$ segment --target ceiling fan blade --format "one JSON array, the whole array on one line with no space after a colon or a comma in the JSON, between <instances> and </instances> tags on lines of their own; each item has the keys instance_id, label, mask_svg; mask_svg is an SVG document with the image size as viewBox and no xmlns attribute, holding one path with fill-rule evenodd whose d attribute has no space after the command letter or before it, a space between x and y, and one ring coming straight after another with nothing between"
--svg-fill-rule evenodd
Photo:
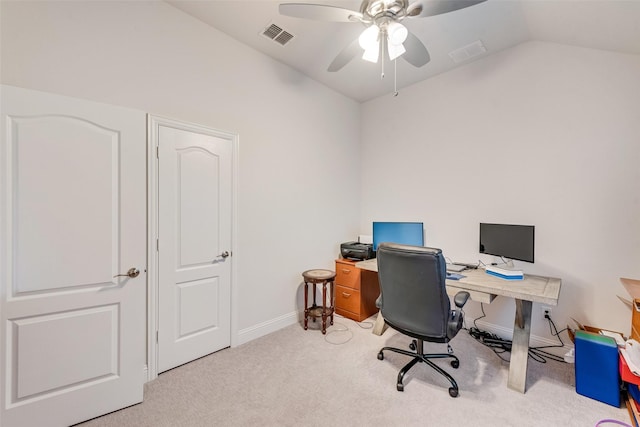
<instances>
[{"instance_id":1,"label":"ceiling fan blade","mask_svg":"<svg viewBox=\"0 0 640 427\"><path fill-rule=\"evenodd\" d=\"M407 15L413 17L424 17L433 16L450 12L465 8L485 1L487 0L418 0L407 7Z\"/></svg>"},{"instance_id":2,"label":"ceiling fan blade","mask_svg":"<svg viewBox=\"0 0 640 427\"><path fill-rule=\"evenodd\" d=\"M409 32L407 38L404 43L406 51L402 56L405 60L416 67L422 67L430 61L430 56L426 48L422 42L416 36Z\"/></svg>"},{"instance_id":3,"label":"ceiling fan blade","mask_svg":"<svg viewBox=\"0 0 640 427\"><path fill-rule=\"evenodd\" d=\"M323 5L303 3L283 3L279 5L279 12L283 15L299 18L337 22L359 22L362 18L362 13L356 11L328 5Z\"/></svg>"},{"instance_id":4,"label":"ceiling fan blade","mask_svg":"<svg viewBox=\"0 0 640 427\"><path fill-rule=\"evenodd\" d=\"M355 39L340 52L328 67L327 71L332 72L336 72L342 68L361 52L361 49L359 45L358 39Z\"/></svg>"}]
</instances>

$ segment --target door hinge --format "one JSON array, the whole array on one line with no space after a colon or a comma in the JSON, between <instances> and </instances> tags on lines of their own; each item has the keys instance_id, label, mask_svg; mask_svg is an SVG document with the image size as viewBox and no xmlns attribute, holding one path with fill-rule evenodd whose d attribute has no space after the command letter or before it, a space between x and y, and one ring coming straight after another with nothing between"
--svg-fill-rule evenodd
<instances>
[{"instance_id":1,"label":"door hinge","mask_svg":"<svg viewBox=\"0 0 640 427\"><path fill-rule=\"evenodd\" d=\"M156 251L159 252L159 239L156 239Z\"/></svg>"},{"instance_id":2,"label":"door hinge","mask_svg":"<svg viewBox=\"0 0 640 427\"><path fill-rule=\"evenodd\" d=\"M159 331L156 331L156 343L160 342L159 341Z\"/></svg>"},{"instance_id":3,"label":"door hinge","mask_svg":"<svg viewBox=\"0 0 640 427\"><path fill-rule=\"evenodd\" d=\"M159 146L157 146L156 149L156 158L159 159Z\"/></svg>"}]
</instances>

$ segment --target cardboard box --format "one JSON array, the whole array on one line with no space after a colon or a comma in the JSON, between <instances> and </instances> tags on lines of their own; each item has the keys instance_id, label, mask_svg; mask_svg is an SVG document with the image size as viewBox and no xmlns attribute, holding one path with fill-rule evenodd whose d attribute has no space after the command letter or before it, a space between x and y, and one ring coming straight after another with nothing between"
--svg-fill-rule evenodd
<instances>
[{"instance_id":1,"label":"cardboard box","mask_svg":"<svg viewBox=\"0 0 640 427\"><path fill-rule=\"evenodd\" d=\"M569 318L575 323L575 329L573 329L567 324L567 332L571 341L575 344L575 332L579 330L588 332L596 334L601 334L602 331L606 331L615 333L621 335L624 339L624 334L616 331L612 331L608 329L601 328L585 325L582 324L573 318ZM640 327L639 330L640 332Z\"/></svg>"},{"instance_id":2,"label":"cardboard box","mask_svg":"<svg viewBox=\"0 0 640 427\"><path fill-rule=\"evenodd\" d=\"M637 341L640 341L640 299L637 298L633 300L632 312L631 329L631 338Z\"/></svg>"},{"instance_id":3,"label":"cardboard box","mask_svg":"<svg viewBox=\"0 0 640 427\"><path fill-rule=\"evenodd\" d=\"M640 280L631 279L627 278L620 278L621 283L622 283L632 300L631 308L632 312L631 325L631 338L637 341L640 341Z\"/></svg>"}]
</instances>

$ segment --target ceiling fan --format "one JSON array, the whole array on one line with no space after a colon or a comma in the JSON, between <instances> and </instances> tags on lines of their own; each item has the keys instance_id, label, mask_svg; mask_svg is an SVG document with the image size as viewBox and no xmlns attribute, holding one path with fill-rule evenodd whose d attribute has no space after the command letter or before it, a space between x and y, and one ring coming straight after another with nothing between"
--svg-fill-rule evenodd
<instances>
[{"instance_id":1,"label":"ceiling fan","mask_svg":"<svg viewBox=\"0 0 640 427\"><path fill-rule=\"evenodd\" d=\"M361 35L342 50L328 67L328 71L333 72L341 69L364 49L363 59L376 63L380 57L384 58L388 54L389 59L393 60L401 56L408 62L416 67L422 67L430 61L430 57L425 45L400 22L407 18L418 18L432 16L447 13L478 4L487 0L417 0L409 4L409 0L363 0L359 12L335 6L303 3L284 3L279 5L280 14L293 17L336 22L359 22L366 26Z\"/></svg>"}]
</instances>

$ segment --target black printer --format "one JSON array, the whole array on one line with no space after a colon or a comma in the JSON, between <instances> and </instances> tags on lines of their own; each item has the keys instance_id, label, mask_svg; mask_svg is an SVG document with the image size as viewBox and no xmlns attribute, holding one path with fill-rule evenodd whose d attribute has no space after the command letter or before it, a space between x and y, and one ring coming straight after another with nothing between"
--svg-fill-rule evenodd
<instances>
[{"instance_id":1,"label":"black printer","mask_svg":"<svg viewBox=\"0 0 640 427\"><path fill-rule=\"evenodd\" d=\"M360 243L356 241L348 242L340 244L341 255L344 258L356 260L363 260L370 259L375 257L375 253L373 250L373 244L368 244Z\"/></svg>"}]
</instances>

